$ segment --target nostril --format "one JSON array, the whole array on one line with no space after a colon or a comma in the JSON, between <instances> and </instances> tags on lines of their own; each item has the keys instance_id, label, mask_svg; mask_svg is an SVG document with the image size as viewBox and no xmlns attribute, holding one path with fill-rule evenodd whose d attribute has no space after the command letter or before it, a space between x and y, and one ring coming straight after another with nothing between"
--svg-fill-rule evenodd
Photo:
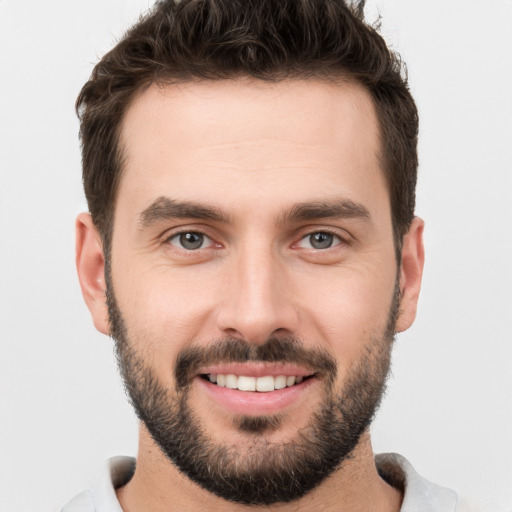
<instances>
[{"instance_id":1,"label":"nostril","mask_svg":"<svg viewBox=\"0 0 512 512\"><path fill-rule=\"evenodd\" d=\"M224 333L230 337L240 339L244 339L243 335L237 330L233 328L227 328L223 330Z\"/></svg>"}]
</instances>

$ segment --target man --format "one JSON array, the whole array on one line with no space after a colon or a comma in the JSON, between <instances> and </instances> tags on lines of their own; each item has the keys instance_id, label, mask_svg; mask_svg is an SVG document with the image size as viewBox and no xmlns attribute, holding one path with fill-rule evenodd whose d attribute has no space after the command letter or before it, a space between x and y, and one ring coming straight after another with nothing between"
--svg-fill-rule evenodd
<instances>
[{"instance_id":1,"label":"man","mask_svg":"<svg viewBox=\"0 0 512 512\"><path fill-rule=\"evenodd\" d=\"M83 293L97 329L114 337L120 368L128 394L140 420L138 459L114 458L97 486L73 499L62 511L274 510L466 511L454 492L423 480L403 457L391 454L374 456L368 429L384 393L394 335L407 329L414 321L423 268L423 222L415 216L417 112L398 61L375 31L363 22L363 2L350 6L341 1L186 0L160 2L100 61L78 99L82 141L84 186L90 211L77 219L77 267Z\"/></svg>"}]
</instances>

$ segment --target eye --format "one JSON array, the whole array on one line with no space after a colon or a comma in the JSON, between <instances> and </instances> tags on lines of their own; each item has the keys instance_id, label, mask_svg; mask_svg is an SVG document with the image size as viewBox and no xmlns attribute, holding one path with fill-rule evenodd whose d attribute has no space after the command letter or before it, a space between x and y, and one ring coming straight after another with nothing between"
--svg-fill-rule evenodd
<instances>
[{"instance_id":1,"label":"eye","mask_svg":"<svg viewBox=\"0 0 512 512\"><path fill-rule=\"evenodd\" d=\"M188 251L192 251L204 248L212 244L212 240L201 232L189 231L191 232L186 232L178 233L169 238L168 241L170 244L181 249L184 249Z\"/></svg>"},{"instance_id":2,"label":"eye","mask_svg":"<svg viewBox=\"0 0 512 512\"><path fill-rule=\"evenodd\" d=\"M341 238L329 232L323 231L319 231L310 234L304 237L299 241L298 246L302 248L309 249L314 249L319 250L331 248L333 246L337 245L342 242Z\"/></svg>"}]
</instances>

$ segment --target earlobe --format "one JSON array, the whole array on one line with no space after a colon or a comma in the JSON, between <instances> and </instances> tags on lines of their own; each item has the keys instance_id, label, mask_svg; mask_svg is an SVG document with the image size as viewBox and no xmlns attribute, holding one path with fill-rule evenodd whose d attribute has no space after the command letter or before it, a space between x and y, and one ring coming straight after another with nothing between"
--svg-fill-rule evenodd
<instances>
[{"instance_id":1,"label":"earlobe","mask_svg":"<svg viewBox=\"0 0 512 512\"><path fill-rule=\"evenodd\" d=\"M105 334L109 334L108 310L106 303L104 272L105 262L101 239L89 213L82 213L77 217L76 224L76 265L81 288L84 299L91 313L95 327L101 332Z\"/></svg>"},{"instance_id":2,"label":"earlobe","mask_svg":"<svg viewBox=\"0 0 512 512\"><path fill-rule=\"evenodd\" d=\"M416 316L417 305L421 286L424 262L424 252L423 237L424 221L416 216L403 240L402 251L402 259L400 271L400 289L401 293L400 308L395 330L398 332L402 332L408 329L412 324Z\"/></svg>"}]
</instances>

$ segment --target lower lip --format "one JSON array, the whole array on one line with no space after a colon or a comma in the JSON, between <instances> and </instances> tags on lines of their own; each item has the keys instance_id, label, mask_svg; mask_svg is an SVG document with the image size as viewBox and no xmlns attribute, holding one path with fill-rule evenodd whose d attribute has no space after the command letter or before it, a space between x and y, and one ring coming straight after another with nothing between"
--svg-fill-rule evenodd
<instances>
[{"instance_id":1,"label":"lower lip","mask_svg":"<svg viewBox=\"0 0 512 512\"><path fill-rule=\"evenodd\" d=\"M242 391L219 386L197 376L196 380L206 394L223 408L227 409L233 413L253 416L262 415L267 415L280 413L300 400L306 392L314 383L316 377L311 377L298 384L278 390L267 392L254 392Z\"/></svg>"}]
</instances>

